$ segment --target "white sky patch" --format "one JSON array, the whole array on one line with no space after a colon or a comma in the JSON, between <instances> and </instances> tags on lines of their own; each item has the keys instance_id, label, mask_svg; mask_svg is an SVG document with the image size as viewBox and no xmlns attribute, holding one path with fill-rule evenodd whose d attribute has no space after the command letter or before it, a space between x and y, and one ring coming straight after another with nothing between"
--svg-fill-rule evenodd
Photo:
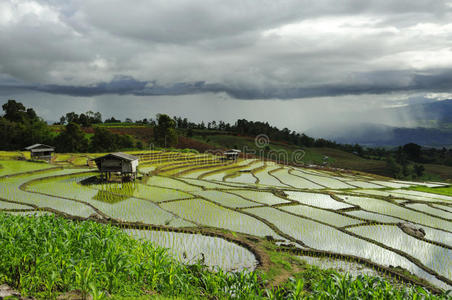
<instances>
[{"instance_id":1,"label":"white sky patch","mask_svg":"<svg viewBox=\"0 0 452 300\"><path fill-rule=\"evenodd\" d=\"M382 57L375 61L377 63L393 64L397 63L404 68L413 68L417 70L432 68L432 69L439 68L444 68L452 66L452 48L441 48L443 49L419 50L409 50L400 52L395 54L389 55Z\"/></svg>"},{"instance_id":2,"label":"white sky patch","mask_svg":"<svg viewBox=\"0 0 452 300\"><path fill-rule=\"evenodd\" d=\"M426 98L439 100L443 100L452 99L452 93L429 93L425 95Z\"/></svg>"},{"instance_id":3,"label":"white sky patch","mask_svg":"<svg viewBox=\"0 0 452 300\"><path fill-rule=\"evenodd\" d=\"M451 35L452 33L452 23L445 24L425 23L419 23L412 27L408 28L408 32L414 36L418 35L429 36L442 36L447 37Z\"/></svg>"},{"instance_id":4,"label":"white sky patch","mask_svg":"<svg viewBox=\"0 0 452 300\"><path fill-rule=\"evenodd\" d=\"M378 27L382 20L371 16L344 16L342 17L330 17L310 19L297 23L284 25L278 28L271 29L263 32L264 37L272 36L274 35L288 38L307 37L330 36L338 36L353 38L357 36L370 35L385 33L399 33L398 29L392 26L386 26Z\"/></svg>"},{"instance_id":5,"label":"white sky patch","mask_svg":"<svg viewBox=\"0 0 452 300\"><path fill-rule=\"evenodd\" d=\"M97 56L90 64L91 67L95 69L106 69L108 68L108 64L107 60L99 56Z\"/></svg>"},{"instance_id":6,"label":"white sky patch","mask_svg":"<svg viewBox=\"0 0 452 300\"><path fill-rule=\"evenodd\" d=\"M49 7L35 1L6 0L5 2L0 3L0 25L13 25L23 21L25 19L29 19L44 20L50 22L59 23L59 18L58 13Z\"/></svg>"},{"instance_id":7,"label":"white sky patch","mask_svg":"<svg viewBox=\"0 0 452 300\"><path fill-rule=\"evenodd\" d=\"M11 22L13 19L13 13L12 8L10 4L6 2L1 2L0 5L0 25L4 26Z\"/></svg>"}]
</instances>

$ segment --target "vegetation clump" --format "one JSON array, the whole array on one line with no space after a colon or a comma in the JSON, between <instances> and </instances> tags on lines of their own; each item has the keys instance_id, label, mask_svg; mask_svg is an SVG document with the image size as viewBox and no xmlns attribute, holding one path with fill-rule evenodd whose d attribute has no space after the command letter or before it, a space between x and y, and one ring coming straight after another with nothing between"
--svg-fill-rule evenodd
<instances>
[{"instance_id":1,"label":"vegetation clump","mask_svg":"<svg viewBox=\"0 0 452 300\"><path fill-rule=\"evenodd\" d=\"M86 295L90 294L95 298L102 298L108 295L127 296L135 296L158 294L169 296L194 297L230 297L241 298L245 295L260 295L262 286L255 272L240 273L211 272L201 263L188 266L180 264L168 255L165 249L157 247L149 242L134 240L118 228L89 221L73 222L54 216L29 217L25 216L16 216L0 213L0 247L2 251L0 258L0 283L5 283L20 291L22 295L33 296L40 298L55 298L58 294L79 289Z\"/></svg>"},{"instance_id":2,"label":"vegetation clump","mask_svg":"<svg viewBox=\"0 0 452 300\"><path fill-rule=\"evenodd\" d=\"M363 276L356 279L342 276L332 271L323 271L310 267L278 287L267 287L262 274L258 272L241 272L229 273L219 270L212 272L200 262L192 265L180 264L168 255L165 249L157 247L146 241L133 239L118 228L89 221L73 222L60 217L49 215L33 217L0 213L0 247L2 251L0 258L0 284L6 284L18 290L22 295L48 299L55 298L60 294L80 290L83 296L91 295L94 299L130 297L150 298L154 296L220 299L224 298L255 299L260 298L283 299L313 298L320 299L333 297L338 299L363 298L415 298L419 296L427 298L437 298L422 289L411 288L398 290L384 280Z\"/></svg>"},{"instance_id":3,"label":"vegetation clump","mask_svg":"<svg viewBox=\"0 0 452 300\"><path fill-rule=\"evenodd\" d=\"M415 187L411 187L408 189L412 190L430 193L448 196L452 196L452 186L442 187L437 187L431 188L433 187L419 186L413 186Z\"/></svg>"}]
</instances>

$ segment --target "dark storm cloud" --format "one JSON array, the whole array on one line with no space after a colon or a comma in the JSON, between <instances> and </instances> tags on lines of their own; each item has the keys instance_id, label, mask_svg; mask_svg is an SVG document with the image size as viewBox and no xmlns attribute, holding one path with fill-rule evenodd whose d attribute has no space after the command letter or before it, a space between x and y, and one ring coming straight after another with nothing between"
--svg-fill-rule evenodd
<instances>
[{"instance_id":1,"label":"dark storm cloud","mask_svg":"<svg viewBox=\"0 0 452 300\"><path fill-rule=\"evenodd\" d=\"M324 85L312 87L288 88L248 88L228 86L221 84L212 84L204 82L184 83L177 83L165 86L159 85L155 82L140 81L128 76L118 76L111 81L88 86L48 85L27 86L10 80L14 84L8 85L2 84L1 89L22 89L64 95L80 97L87 97L108 94L143 96L182 95L206 93L226 93L237 99L288 99L341 96L345 95L380 94L408 91L427 92L442 92L449 91L452 83L452 70L431 70L422 74L412 74L400 71L394 72L389 71L366 74L358 74L357 76L373 84L359 83L352 85ZM395 79L408 79L407 84L399 82Z\"/></svg>"},{"instance_id":2,"label":"dark storm cloud","mask_svg":"<svg viewBox=\"0 0 452 300\"><path fill-rule=\"evenodd\" d=\"M191 0L170 1L74 0L61 1L53 0L3 0L0 4L0 93L5 94L10 88L64 95L89 97L106 94L129 95L187 95L199 93L227 93L237 99L286 99L363 94L381 94L402 91L451 91L450 74L452 67L452 2L448 0L398 0L346 0L342 1L324 0L258 0L213 1Z\"/></svg>"}]
</instances>

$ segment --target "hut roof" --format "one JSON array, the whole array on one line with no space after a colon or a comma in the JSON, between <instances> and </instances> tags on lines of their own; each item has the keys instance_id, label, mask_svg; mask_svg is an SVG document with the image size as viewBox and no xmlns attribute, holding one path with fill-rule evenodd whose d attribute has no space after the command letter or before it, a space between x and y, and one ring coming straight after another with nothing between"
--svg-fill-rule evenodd
<instances>
[{"instance_id":1,"label":"hut roof","mask_svg":"<svg viewBox=\"0 0 452 300\"><path fill-rule=\"evenodd\" d=\"M94 159L94 161L97 161L108 157L112 157L117 158L121 160L128 161L133 161L138 160L138 157L128 154L120 152L115 152L117 153L111 153Z\"/></svg>"},{"instance_id":2,"label":"hut roof","mask_svg":"<svg viewBox=\"0 0 452 300\"><path fill-rule=\"evenodd\" d=\"M52 146L41 144L35 144L30 146L29 146L24 149L27 150L33 150L35 151L39 149L54 150L54 147Z\"/></svg>"},{"instance_id":3,"label":"hut roof","mask_svg":"<svg viewBox=\"0 0 452 300\"><path fill-rule=\"evenodd\" d=\"M241 150L234 149L231 149L227 150L223 153L226 154L237 154L241 153Z\"/></svg>"}]
</instances>

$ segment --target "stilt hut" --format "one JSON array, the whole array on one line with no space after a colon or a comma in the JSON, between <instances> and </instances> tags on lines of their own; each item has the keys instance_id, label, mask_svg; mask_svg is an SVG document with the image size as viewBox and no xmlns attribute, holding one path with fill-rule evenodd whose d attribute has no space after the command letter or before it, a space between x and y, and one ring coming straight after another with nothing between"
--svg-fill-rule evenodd
<instances>
[{"instance_id":1,"label":"stilt hut","mask_svg":"<svg viewBox=\"0 0 452 300\"><path fill-rule=\"evenodd\" d=\"M105 179L110 180L112 176L112 173L119 174L121 175L122 179L129 178L133 180L136 179L137 175L138 158L132 155L120 152L116 152L118 153L113 153L93 159L102 175L105 176Z\"/></svg>"},{"instance_id":2,"label":"stilt hut","mask_svg":"<svg viewBox=\"0 0 452 300\"><path fill-rule=\"evenodd\" d=\"M226 159L231 160L236 160L241 152L240 150L235 149L231 149L229 150L228 150L224 152L224 157L225 155Z\"/></svg>"},{"instance_id":3,"label":"stilt hut","mask_svg":"<svg viewBox=\"0 0 452 300\"><path fill-rule=\"evenodd\" d=\"M42 144L35 144L25 148L25 150L30 151L31 160L32 159L47 160L51 160L55 149L54 147Z\"/></svg>"}]
</instances>

